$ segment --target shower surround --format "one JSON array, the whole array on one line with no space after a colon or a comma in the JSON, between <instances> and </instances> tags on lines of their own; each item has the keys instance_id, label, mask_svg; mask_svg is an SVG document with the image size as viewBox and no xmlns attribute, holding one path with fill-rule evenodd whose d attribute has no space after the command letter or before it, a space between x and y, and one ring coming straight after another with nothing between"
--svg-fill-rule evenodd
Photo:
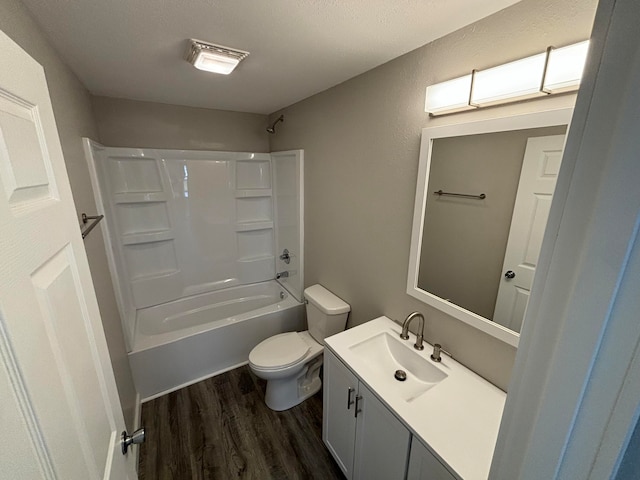
<instances>
[{"instance_id":1,"label":"shower surround","mask_svg":"<svg viewBox=\"0 0 640 480\"><path fill-rule=\"evenodd\" d=\"M103 231L135 383L144 400L245 363L252 347L263 339L282 331L304 329L302 253L303 212L302 203L303 151L263 153L169 150L106 147L84 138L96 200L106 218ZM276 271L289 273L275 282ZM286 247L290 257L279 258Z\"/></svg>"}]
</instances>

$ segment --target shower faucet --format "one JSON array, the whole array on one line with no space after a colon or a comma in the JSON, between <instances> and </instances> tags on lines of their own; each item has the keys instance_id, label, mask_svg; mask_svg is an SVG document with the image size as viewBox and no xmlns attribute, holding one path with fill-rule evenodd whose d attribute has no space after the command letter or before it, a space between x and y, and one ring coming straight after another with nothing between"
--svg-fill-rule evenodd
<instances>
[{"instance_id":1,"label":"shower faucet","mask_svg":"<svg viewBox=\"0 0 640 480\"><path fill-rule=\"evenodd\" d=\"M287 278L289 276L289 272L288 271L284 271L282 272L276 273L276 279L285 278Z\"/></svg>"}]
</instances>

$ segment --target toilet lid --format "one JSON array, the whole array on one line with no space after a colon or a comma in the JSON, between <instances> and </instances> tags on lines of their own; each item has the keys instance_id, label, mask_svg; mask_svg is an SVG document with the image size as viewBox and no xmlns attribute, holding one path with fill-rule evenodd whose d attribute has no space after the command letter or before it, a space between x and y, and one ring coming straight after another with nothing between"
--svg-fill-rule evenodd
<instances>
[{"instance_id":1,"label":"toilet lid","mask_svg":"<svg viewBox=\"0 0 640 480\"><path fill-rule=\"evenodd\" d=\"M249 354L249 360L251 364L261 368L283 368L296 363L304 357L305 357L310 348L308 344L301 339L297 332L289 332L270 337L257 345Z\"/></svg>"}]
</instances>

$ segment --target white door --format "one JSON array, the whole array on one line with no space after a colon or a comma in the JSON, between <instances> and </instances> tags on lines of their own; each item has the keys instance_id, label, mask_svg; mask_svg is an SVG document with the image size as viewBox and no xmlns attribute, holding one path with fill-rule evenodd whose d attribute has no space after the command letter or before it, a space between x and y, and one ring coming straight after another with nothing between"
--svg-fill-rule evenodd
<instances>
[{"instance_id":1,"label":"white door","mask_svg":"<svg viewBox=\"0 0 640 480\"><path fill-rule=\"evenodd\" d=\"M0 31L0 427L2 431L0 443L0 477L15 479L136 479L133 455L124 456L120 453L119 439L124 423L89 270L76 216L43 68Z\"/></svg>"},{"instance_id":2,"label":"white door","mask_svg":"<svg viewBox=\"0 0 640 480\"><path fill-rule=\"evenodd\" d=\"M560 134L555 136L537 137L528 139L523 162L505 255L501 279L494 312L493 321L517 332L520 331L540 251L541 244L547 221L552 198L561 162L565 136Z\"/></svg>"},{"instance_id":3,"label":"white door","mask_svg":"<svg viewBox=\"0 0 640 480\"><path fill-rule=\"evenodd\" d=\"M411 448L407 476L407 480L456 480L454 476L441 464L431 452L414 437L411 443Z\"/></svg>"}]
</instances>

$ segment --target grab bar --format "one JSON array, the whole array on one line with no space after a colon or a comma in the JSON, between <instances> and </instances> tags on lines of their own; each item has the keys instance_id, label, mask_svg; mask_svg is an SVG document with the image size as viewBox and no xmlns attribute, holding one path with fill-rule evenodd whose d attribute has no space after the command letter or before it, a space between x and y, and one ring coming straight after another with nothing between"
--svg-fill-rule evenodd
<instances>
[{"instance_id":1,"label":"grab bar","mask_svg":"<svg viewBox=\"0 0 640 480\"><path fill-rule=\"evenodd\" d=\"M485 199L486 197L487 196L483 193L478 195L472 194L465 194L457 193L445 192L441 190L439 190L434 192L434 194L436 194L440 196L444 195L447 196L454 196L470 198L481 199Z\"/></svg>"},{"instance_id":2,"label":"grab bar","mask_svg":"<svg viewBox=\"0 0 640 480\"><path fill-rule=\"evenodd\" d=\"M85 239L88 235L95 227L104 217L104 215L88 216L83 212L81 216L83 224L87 224L89 220L93 220L93 222L87 226L85 230L81 232L82 234L82 239Z\"/></svg>"}]
</instances>

